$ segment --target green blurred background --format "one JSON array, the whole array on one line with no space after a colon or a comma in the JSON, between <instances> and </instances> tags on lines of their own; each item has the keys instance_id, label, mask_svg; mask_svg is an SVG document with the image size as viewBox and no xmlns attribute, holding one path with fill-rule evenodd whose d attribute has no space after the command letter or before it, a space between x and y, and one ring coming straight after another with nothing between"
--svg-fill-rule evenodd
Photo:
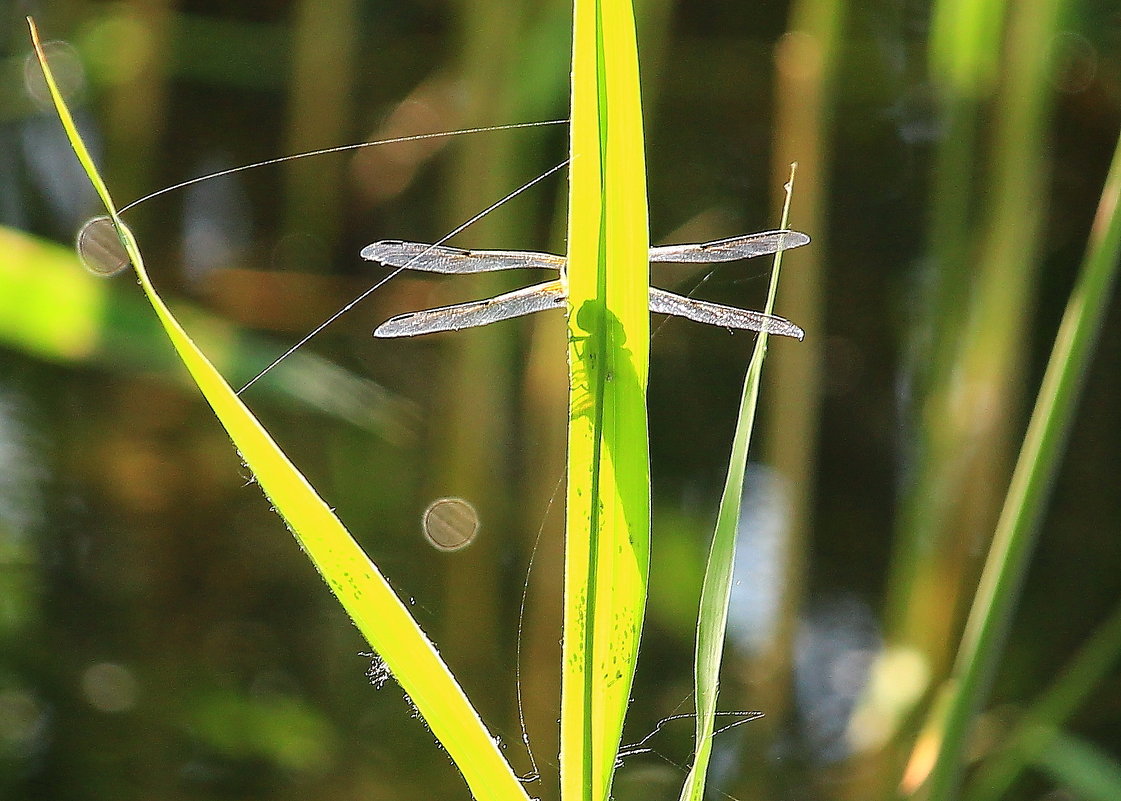
<instances>
[{"instance_id":1,"label":"green blurred background","mask_svg":"<svg viewBox=\"0 0 1121 801\"><path fill-rule=\"evenodd\" d=\"M929 767L920 728L950 665L1048 352L1079 263L1121 120L1121 14L1113 0L1002 0L737 2L638 2L653 243L698 241L773 227L789 161L800 161L791 223L815 241L787 258L777 311L807 328L806 342L773 341L746 494L723 708L764 710L766 717L718 736L713 785L738 799L884 799L910 795ZM179 366L132 279L98 280L82 272L70 244L97 204L41 95L23 16L35 15L81 126L120 204L196 175L313 148L394 136L566 116L571 7L552 1L5 2L0 43L0 797L18 799L457 799L468 792L392 682L374 688L363 644L257 489ZM542 777L530 794L555 799L562 476L566 394L564 326L558 314L412 341L373 341L369 331L390 314L492 294L531 277L431 277L401 274L244 396L381 567L433 637L520 772L531 772L518 725L520 705ZM360 247L382 237L432 241L566 156L561 125L383 146L254 170L168 193L127 213L158 287L234 383L243 382L387 271L358 258ZM1113 304L975 746L964 798L1121 798L1121 405L1121 327ZM752 335L655 319L650 394L654 520L651 606L626 741L639 742L664 718L690 710L692 635L699 585ZM453 245L563 250L565 184L561 172L457 236ZM675 799L690 752L691 723L672 721L621 766L617 799ZM756 308L766 293L766 266L736 263L709 272L658 266L656 284ZM483 524L471 547L437 552L421 533L424 508L445 495L470 499ZM1041 703L1065 687L1067 702L1036 746L1008 755Z\"/></svg>"}]
</instances>

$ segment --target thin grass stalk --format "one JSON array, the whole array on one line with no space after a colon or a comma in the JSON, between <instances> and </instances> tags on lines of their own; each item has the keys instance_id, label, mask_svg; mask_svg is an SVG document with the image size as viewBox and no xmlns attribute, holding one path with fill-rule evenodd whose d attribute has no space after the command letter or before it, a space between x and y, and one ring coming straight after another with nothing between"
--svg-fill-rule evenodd
<instances>
[{"instance_id":1,"label":"thin grass stalk","mask_svg":"<svg viewBox=\"0 0 1121 801\"><path fill-rule=\"evenodd\" d=\"M1121 261L1121 145L1119 139L1093 226L1088 251L1075 287L1065 311L985 565L955 665L940 747L930 778L929 801L948 801L956 795L974 716L987 694L1029 562L1045 502L1056 472Z\"/></svg>"},{"instance_id":2,"label":"thin grass stalk","mask_svg":"<svg viewBox=\"0 0 1121 801\"><path fill-rule=\"evenodd\" d=\"M828 256L828 227L825 212L830 186L829 133L835 99L834 88L847 9L841 0L800 0L791 7L789 28L775 47L775 126L771 159L774 186L780 186L792 162L798 162L799 190L790 200L791 214L802 230L812 232L814 246L786 255L794 261L783 277L783 315L798 321L809 332L802 343L779 344L780 357L769 362L764 401L797 399L782 405L781 413L763 415L758 436L763 461L781 476L785 504L784 523L773 569L779 600L769 635L748 658L744 671L752 694L765 701L767 716L751 727L750 737L744 738L743 783L732 793L740 797L751 792L750 785L767 762L766 753L788 714L796 624L803 601L807 544L813 523L812 510L817 478L819 430L823 389L822 380L827 326L825 322L825 266ZM787 203L786 194L780 194L773 204L779 209Z\"/></svg>"},{"instance_id":3,"label":"thin grass stalk","mask_svg":"<svg viewBox=\"0 0 1121 801\"><path fill-rule=\"evenodd\" d=\"M645 401L649 356L648 233L644 154L634 17L629 0L577 0L574 10L568 272L570 395L561 722L561 796L564 801L605 801L609 795L624 716L629 700L646 597L649 554L649 468Z\"/></svg>"},{"instance_id":4,"label":"thin grass stalk","mask_svg":"<svg viewBox=\"0 0 1121 801\"><path fill-rule=\"evenodd\" d=\"M760 387L763 361L767 353L768 333L759 332L745 377L728 470L718 510L717 520L704 574L698 618L694 665L694 690L696 701L694 760L680 794L681 801L702 801L706 785L716 719L720 672L726 634L744 482ZM775 255L765 312L772 313L777 292L782 255L780 250ZM780 228L787 229L795 170L792 166L790 180L785 184L786 200L783 207Z\"/></svg>"}]
</instances>

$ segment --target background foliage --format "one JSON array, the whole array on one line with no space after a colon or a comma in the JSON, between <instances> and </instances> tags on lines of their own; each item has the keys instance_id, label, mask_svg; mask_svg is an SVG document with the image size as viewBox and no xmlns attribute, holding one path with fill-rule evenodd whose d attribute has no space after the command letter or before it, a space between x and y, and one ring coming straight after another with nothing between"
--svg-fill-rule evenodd
<instances>
[{"instance_id":1,"label":"background foliage","mask_svg":"<svg viewBox=\"0 0 1121 801\"><path fill-rule=\"evenodd\" d=\"M1035 390L1082 252L1121 116L1121 21L1110 3L754 4L649 1L639 6L653 242L694 241L771 227L788 160L802 162L791 223L816 241L788 258L777 310L808 329L804 344L771 341L754 465L749 469L723 708L764 710L768 717L717 737L713 785L739 798L887 799L924 775L919 728L951 661ZM565 115L571 11L566 3L262 3L64 2L4 5L0 95L0 223L0 386L0 795L23 798L466 797L462 782L392 686L371 689L359 639L254 488L193 391L186 391L132 281L90 283L63 250L96 203L31 79L22 15L33 12L71 79L71 100L121 201L213 169L366 138ZM316 341L306 355L247 399L408 600L521 768L513 670L521 588L536 539L520 667L525 712L546 795L555 784L560 531L558 495L566 408L563 322L556 317L416 342L372 342L368 330L395 312L486 294L514 277L447 280L402 275ZM232 378L247 377L381 274L356 254L376 238L434 239L565 155L563 127L380 148L260 170L164 196L127 214L162 293L191 306ZM1119 739L1116 653L1121 530L1118 323L1113 304L976 747L981 789L1008 786L1007 798L1043 798L1059 783L1080 798L1114 797ZM654 519L651 604L627 741L689 704L692 620L751 337L655 319L650 392ZM559 180L508 205L457 239L460 245L562 249L564 184ZM688 721L670 725L621 768L619 797L675 797L692 738ZM466 496L484 520L477 543L455 554L435 552L421 535L420 514L435 497ZM702 296L758 307L767 288L761 267L724 266L699 290ZM703 275L655 271L659 284L689 290Z\"/></svg>"}]
</instances>

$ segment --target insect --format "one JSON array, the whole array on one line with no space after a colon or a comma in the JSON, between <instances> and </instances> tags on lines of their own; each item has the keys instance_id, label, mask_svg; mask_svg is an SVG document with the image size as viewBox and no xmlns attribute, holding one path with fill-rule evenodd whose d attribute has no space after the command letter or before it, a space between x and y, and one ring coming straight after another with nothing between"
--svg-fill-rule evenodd
<instances>
[{"instance_id":1,"label":"insect","mask_svg":"<svg viewBox=\"0 0 1121 801\"><path fill-rule=\"evenodd\" d=\"M558 278L483 300L405 313L388 319L374 331L374 336L382 338L415 336L479 326L564 306L566 299L563 281ZM400 240L383 240L362 249L361 257L392 267L448 274L463 274L527 268L548 269L564 273L567 259L560 255L524 251L472 250ZM675 263L710 263L730 261L771 254L809 244L810 238L802 233L787 229L742 235L703 243L670 245L650 248L650 262ZM650 311L723 327L759 331L802 339L805 333L799 326L781 317L687 297L650 286Z\"/></svg>"}]
</instances>

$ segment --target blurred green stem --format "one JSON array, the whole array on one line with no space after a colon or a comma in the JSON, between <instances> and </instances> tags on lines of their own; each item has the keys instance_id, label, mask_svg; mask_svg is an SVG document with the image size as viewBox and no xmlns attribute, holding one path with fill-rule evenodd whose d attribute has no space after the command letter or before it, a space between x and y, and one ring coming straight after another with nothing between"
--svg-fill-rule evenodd
<instances>
[{"instance_id":1,"label":"blurred green stem","mask_svg":"<svg viewBox=\"0 0 1121 801\"><path fill-rule=\"evenodd\" d=\"M296 5L293 24L293 47L287 134L283 152L294 153L347 141L352 137L353 95L358 9L355 0L303 1ZM338 190L345 184L343 161L335 157L326 159L300 159L286 164L286 211L285 229L288 233L311 237L329 245L336 240L341 218L343 194Z\"/></svg>"},{"instance_id":2,"label":"blurred green stem","mask_svg":"<svg viewBox=\"0 0 1121 801\"><path fill-rule=\"evenodd\" d=\"M488 525L507 531L512 523L510 494L504 489L509 481L509 430L513 424L510 410L515 382L512 332L492 325L446 339L441 354L441 374L432 380L436 388L431 436L442 445L422 488L431 497L453 494L465 497L487 512ZM514 68L526 37L527 9L524 4L482 0L458 4L458 49L448 90L440 93L450 106L440 111L468 127L526 119L522 110L516 107L520 76ZM446 608L440 642L466 683L493 693L476 702L485 708L501 710L505 726L514 729L515 711L506 705L511 699L485 678L498 672L508 657L510 644L501 634L503 596L502 573L493 569L502 559L496 538L481 538L443 573ZM471 136L456 144L447 162L442 227L449 229L472 216L484 204L502 196L537 171L537 164L519 157L519 134L492 132ZM530 218L509 206L477 222L463 237L472 246L512 247L525 242L520 221ZM473 277L474 292L486 297L510 288L511 275L498 273ZM559 358L560 345L556 342L554 358Z\"/></svg>"},{"instance_id":3,"label":"blurred green stem","mask_svg":"<svg viewBox=\"0 0 1121 801\"><path fill-rule=\"evenodd\" d=\"M929 800L948 801L955 796L974 715L986 695L1029 561L1045 500L1055 474L1112 289L1121 257L1121 144L1119 140L1094 223L1089 250L1065 312L984 569L956 661L941 745L930 779Z\"/></svg>"},{"instance_id":4,"label":"blurred green stem","mask_svg":"<svg viewBox=\"0 0 1121 801\"><path fill-rule=\"evenodd\" d=\"M153 168L157 166L159 139L167 124L168 60L161 55L169 49L174 13L168 0L134 0L116 5L116 13L107 18L117 23L115 30L128 32L115 41L103 36L97 41L101 51L91 56L122 65L132 58L138 61L132 69L120 71L125 77L114 84L108 95L108 109L106 116L107 154L121 154L107 165L114 173L118 196L135 197L150 190ZM110 23L102 22L102 28L114 29Z\"/></svg>"},{"instance_id":5,"label":"blurred green stem","mask_svg":"<svg viewBox=\"0 0 1121 801\"><path fill-rule=\"evenodd\" d=\"M935 256L929 330L915 347L915 449L910 455L912 477L903 492L887 598L889 654L910 654L928 689L947 676L968 598L979 568L974 554L989 541L1009 473L1029 308L1033 300L1048 169L1045 142L1051 99L1049 47L1058 27L1064 0L1026 0L1022 2L943 0L934 10L931 68L948 126L939 148L929 247ZM924 693L918 691L882 714L883 742L905 743L909 738L899 736ZM982 141L983 113L995 119L991 141ZM883 778L891 786L899 780L889 769ZM995 79L1002 64L1005 81ZM899 750L887 757L901 759Z\"/></svg>"},{"instance_id":6,"label":"blurred green stem","mask_svg":"<svg viewBox=\"0 0 1121 801\"><path fill-rule=\"evenodd\" d=\"M824 210L830 186L826 140L836 96L833 86L837 72L846 7L840 0L801 0L792 9L789 29L776 46L775 130L772 160L773 187L782 187L793 161L798 163L798 188L789 205L793 227L810 232L814 245L786 256L794 261L784 273L778 313L797 320L808 330L805 342L779 344L777 357L769 363L770 378L763 393L766 410L760 418L761 459L782 475L786 521L775 571L781 595L772 634L746 667L751 697L767 699L768 716L753 726L746 740L745 775L733 794L746 798L759 795L758 770L768 763L765 754L787 711L797 617L802 602L805 554L815 488L825 336L824 272L828 243ZM778 413L774 401L780 398L795 399ZM785 200L785 192L775 195L776 207Z\"/></svg>"}]
</instances>

